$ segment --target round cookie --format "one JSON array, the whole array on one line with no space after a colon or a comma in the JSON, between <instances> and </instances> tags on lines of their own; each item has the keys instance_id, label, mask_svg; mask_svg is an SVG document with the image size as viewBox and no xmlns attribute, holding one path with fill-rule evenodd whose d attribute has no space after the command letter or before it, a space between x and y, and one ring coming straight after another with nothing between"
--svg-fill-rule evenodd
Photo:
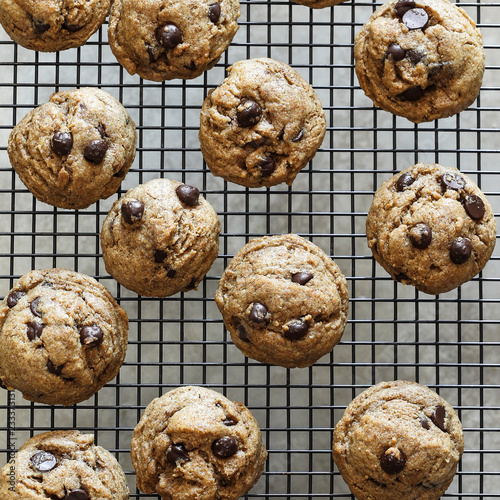
<instances>
[{"instance_id":1,"label":"round cookie","mask_svg":"<svg viewBox=\"0 0 500 500\"><path fill-rule=\"evenodd\" d=\"M102 447L94 445L94 435L81 434L78 430L48 432L34 436L22 445L15 457L14 463L10 462L4 466L0 472L0 499L5 500L124 500L129 499L129 491L122 468L113 455Z\"/></svg>"},{"instance_id":2,"label":"round cookie","mask_svg":"<svg viewBox=\"0 0 500 500\"><path fill-rule=\"evenodd\" d=\"M28 49L45 52L54 52L82 46L102 25L110 10L111 0L88 0L84 1L64 0L1 0L0 5L0 22L6 31L13 40Z\"/></svg>"},{"instance_id":3,"label":"round cookie","mask_svg":"<svg viewBox=\"0 0 500 500\"><path fill-rule=\"evenodd\" d=\"M476 98L480 90L485 64L485 56L481 34L465 11L445 0L392 0L378 8L356 36L354 50L356 71L361 87L374 104L397 115L403 116L416 123L428 121L453 115L469 107Z\"/></svg>"},{"instance_id":4,"label":"round cookie","mask_svg":"<svg viewBox=\"0 0 500 500\"><path fill-rule=\"evenodd\" d=\"M22 181L38 200L61 208L76 209L85 208L102 198L106 198L116 192L135 158L137 134L134 123L123 106L107 92L94 88L83 88L53 94L48 102L32 110L16 126L9 136L8 151L10 161Z\"/></svg>"},{"instance_id":5,"label":"round cookie","mask_svg":"<svg viewBox=\"0 0 500 500\"><path fill-rule=\"evenodd\" d=\"M333 438L333 458L344 480L358 500L436 500L446 491L453 479L464 448L462 426L454 409L442 398L429 388L417 383L398 380L393 382L382 382L368 389L356 397L348 406L342 418L335 427Z\"/></svg>"},{"instance_id":6,"label":"round cookie","mask_svg":"<svg viewBox=\"0 0 500 500\"><path fill-rule=\"evenodd\" d=\"M109 22L108 36L111 49L120 64L131 74L136 74L148 80L161 81L177 78L192 79L213 67L230 44L238 29L237 19L240 15L239 0L115 0L112 7Z\"/></svg>"},{"instance_id":7,"label":"round cookie","mask_svg":"<svg viewBox=\"0 0 500 500\"><path fill-rule=\"evenodd\" d=\"M65 269L54 268L49 270L37 270L29 272L19 279L10 292L0 304L0 382L4 388L21 391L25 399L46 404L72 405L89 398L116 376L124 360L127 347L128 320L125 312L102 285L91 277Z\"/></svg>"},{"instance_id":8,"label":"round cookie","mask_svg":"<svg viewBox=\"0 0 500 500\"><path fill-rule=\"evenodd\" d=\"M368 244L376 260L396 281L413 285L420 291L434 295L450 291L471 279L481 271L492 254L496 240L496 226L493 212L490 205L481 191L471 179L456 169L435 164L419 163L395 175L381 185L376 192L367 218L366 229Z\"/></svg>"},{"instance_id":9,"label":"round cookie","mask_svg":"<svg viewBox=\"0 0 500 500\"><path fill-rule=\"evenodd\" d=\"M312 87L291 66L266 58L239 61L228 68L229 75L220 86L210 92L204 102L201 111L199 138L203 157L213 174L231 182L249 187L271 186L284 182L290 185L298 173L312 159L323 140L326 129L325 117L320 100Z\"/></svg>"},{"instance_id":10,"label":"round cookie","mask_svg":"<svg viewBox=\"0 0 500 500\"><path fill-rule=\"evenodd\" d=\"M296 3L305 5L312 8L319 8L330 7L339 4L347 0L291 0Z\"/></svg>"},{"instance_id":11,"label":"round cookie","mask_svg":"<svg viewBox=\"0 0 500 500\"><path fill-rule=\"evenodd\" d=\"M131 189L114 204L103 223L101 235L101 243L106 271L122 285L140 295L155 297L166 297L181 291L196 289L218 255L220 226L220 222L214 209L199 193L197 188L166 179L155 179Z\"/></svg>"},{"instance_id":12,"label":"round cookie","mask_svg":"<svg viewBox=\"0 0 500 500\"><path fill-rule=\"evenodd\" d=\"M348 309L348 292L345 278L336 264L317 246L297 235L289 234L253 239L242 248L228 265L221 278L215 299L234 344L247 356L262 362L290 368L310 366L325 354L329 353L340 340L346 324Z\"/></svg>"},{"instance_id":13,"label":"round cookie","mask_svg":"<svg viewBox=\"0 0 500 500\"><path fill-rule=\"evenodd\" d=\"M188 386L175 389L152 401L147 407L134 431L131 448L132 461L137 475L137 488L148 494L158 494L164 499L187 500L214 500L218 499L235 500L246 494L257 482L263 471L267 455L257 421L243 404L232 402L217 392L203 387Z\"/></svg>"}]
</instances>

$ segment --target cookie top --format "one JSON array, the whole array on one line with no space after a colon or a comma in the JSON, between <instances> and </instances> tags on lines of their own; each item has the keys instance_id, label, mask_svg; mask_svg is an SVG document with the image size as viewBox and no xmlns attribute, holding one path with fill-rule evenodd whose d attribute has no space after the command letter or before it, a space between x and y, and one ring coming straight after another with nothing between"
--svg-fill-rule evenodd
<instances>
[{"instance_id":1,"label":"cookie top","mask_svg":"<svg viewBox=\"0 0 500 500\"><path fill-rule=\"evenodd\" d=\"M436 500L443 494L452 481L464 448L462 426L454 409L442 398L428 387L412 382L398 380L393 382L382 382L368 389L356 397L348 406L342 418L335 427L333 438L333 457L342 477L358 500L407 500Z\"/></svg>"},{"instance_id":2,"label":"cookie top","mask_svg":"<svg viewBox=\"0 0 500 500\"><path fill-rule=\"evenodd\" d=\"M339 4L347 0L292 0L293 2L305 5L312 8L321 8L328 7Z\"/></svg>"},{"instance_id":3,"label":"cookie top","mask_svg":"<svg viewBox=\"0 0 500 500\"><path fill-rule=\"evenodd\" d=\"M166 499L187 500L237 500L254 486L263 471L267 453L263 444L258 423L247 408L241 403L232 402L216 391L200 387L188 386L175 389L152 401L147 407L134 431L131 448L132 461L137 475L138 488L148 494L156 493Z\"/></svg>"},{"instance_id":4,"label":"cookie top","mask_svg":"<svg viewBox=\"0 0 500 500\"><path fill-rule=\"evenodd\" d=\"M416 123L428 121L453 115L467 108L476 98L480 90L485 64L485 56L481 34L465 11L445 0L392 0L377 9L355 38L354 54L356 62L355 67L359 82L366 95L378 106L397 115L403 116Z\"/></svg>"},{"instance_id":5,"label":"cookie top","mask_svg":"<svg viewBox=\"0 0 500 500\"><path fill-rule=\"evenodd\" d=\"M9 293L0 304L0 380L4 387L21 391L25 399L46 404L72 405L87 399L116 376L124 360L127 347L128 320L125 312L102 285L91 277L65 269L54 268L49 270L37 270L29 272L19 279Z\"/></svg>"},{"instance_id":6,"label":"cookie top","mask_svg":"<svg viewBox=\"0 0 500 500\"><path fill-rule=\"evenodd\" d=\"M247 356L262 362L290 368L310 366L327 353L339 342L346 324L348 308L348 296L346 280L337 265L317 246L297 235L288 234L253 239L242 248L228 265L221 278L215 299L231 337L236 346Z\"/></svg>"},{"instance_id":7,"label":"cookie top","mask_svg":"<svg viewBox=\"0 0 500 500\"><path fill-rule=\"evenodd\" d=\"M15 464L7 463L0 472L0 499L5 500L125 500L129 498L129 491L122 468L113 455L102 447L94 445L94 436L71 430L48 432L34 436L22 445L15 457ZM12 483L12 471L15 475L15 487Z\"/></svg>"},{"instance_id":8,"label":"cookie top","mask_svg":"<svg viewBox=\"0 0 500 500\"><path fill-rule=\"evenodd\" d=\"M55 52L84 45L90 36L97 31L104 21L110 10L111 0L88 0L84 1L64 0L1 0L0 5L0 22L6 31L13 40L28 49L45 52Z\"/></svg>"},{"instance_id":9,"label":"cookie top","mask_svg":"<svg viewBox=\"0 0 500 500\"><path fill-rule=\"evenodd\" d=\"M202 280L218 255L220 226L220 221L214 209L199 193L197 188L166 179L155 179L131 189L114 204L103 223L101 235L101 243L106 270L111 276L128 289L144 296L165 297L179 292L195 289Z\"/></svg>"},{"instance_id":10,"label":"cookie top","mask_svg":"<svg viewBox=\"0 0 500 500\"><path fill-rule=\"evenodd\" d=\"M249 187L271 186L284 182L291 184L300 170L312 159L323 140L326 129L325 117L320 100L312 87L291 66L266 58L239 61L228 68L229 75L220 86L209 93L202 106L199 138L203 157L213 174L231 182Z\"/></svg>"},{"instance_id":11,"label":"cookie top","mask_svg":"<svg viewBox=\"0 0 500 500\"><path fill-rule=\"evenodd\" d=\"M418 290L430 294L437 294L449 291L471 279L482 270L492 253L496 240L496 225L493 212L485 196L471 179L456 169L435 164L419 163L395 175L381 185L376 192L367 218L366 229L368 244L375 258L394 279L403 283L414 285Z\"/></svg>"},{"instance_id":12,"label":"cookie top","mask_svg":"<svg viewBox=\"0 0 500 500\"><path fill-rule=\"evenodd\" d=\"M131 74L136 74L148 80L161 81L177 78L188 79L195 78L214 66L230 44L238 29L237 19L240 15L239 0L115 0L110 13L108 36L111 49L120 64Z\"/></svg>"},{"instance_id":13,"label":"cookie top","mask_svg":"<svg viewBox=\"0 0 500 500\"><path fill-rule=\"evenodd\" d=\"M96 88L84 88L52 94L48 102L32 110L16 126L9 136L8 151L10 161L22 181L35 197L41 201L61 208L78 209L87 207L102 198L106 198L116 192L135 158L137 134L134 123L123 106L108 93Z\"/></svg>"}]
</instances>

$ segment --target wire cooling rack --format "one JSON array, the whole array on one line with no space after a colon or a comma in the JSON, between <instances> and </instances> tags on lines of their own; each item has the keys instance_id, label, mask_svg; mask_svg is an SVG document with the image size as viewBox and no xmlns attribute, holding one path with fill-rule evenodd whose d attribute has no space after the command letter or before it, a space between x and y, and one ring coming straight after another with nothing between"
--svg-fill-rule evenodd
<instances>
[{"instance_id":1,"label":"wire cooling rack","mask_svg":"<svg viewBox=\"0 0 500 500\"><path fill-rule=\"evenodd\" d=\"M331 459L331 432L351 399L364 389L383 380L400 379L415 380L436 390L457 409L464 427L465 451L456 478L445 496L452 498L500 498L500 347L499 326L500 280L499 249L479 276L453 292L435 298L394 282L373 260L365 239L365 219L375 188L394 173L422 160L457 167L477 181L498 214L500 190L498 159L500 108L500 2L459 2L481 28L485 42L487 67L480 97L469 109L454 117L418 126L374 108L358 86L353 65L353 40L356 32L380 3L357 1L319 10L279 0L241 0L240 31L216 68L195 80L154 83L130 76L120 67L107 46L107 24L82 47L55 54L36 53L15 45L0 29L0 296L5 296L17 278L34 268L66 267L95 277L110 290L130 316L129 349L119 376L88 401L71 408L53 407L25 402L17 391L0 394L0 465L5 464L20 445L32 435L49 430L72 428L95 434L97 443L113 451L125 470L133 498L155 498L138 492L129 451L131 434L145 406L158 395L182 384L206 385L246 404L256 417L262 429L269 456L263 477L246 498L353 498ZM252 237L293 231L313 241L334 258L348 279L351 300L349 322L340 345L311 368L290 370L265 365L246 359L231 343L213 299L220 275L232 256ZM204 164L197 139L200 107L207 91L222 82L227 65L249 57L270 57L291 64L316 88L326 111L328 130L321 150L290 187L246 189L213 177ZM117 194L82 211L60 210L36 201L11 169L6 151L9 131L32 108L46 101L53 91L96 85L116 96L127 108L138 126L138 158ZM223 229L219 257L198 290L161 300L141 298L121 287L105 273L99 242L100 227L113 201L131 187L162 176L198 186L220 215Z\"/></svg>"}]
</instances>

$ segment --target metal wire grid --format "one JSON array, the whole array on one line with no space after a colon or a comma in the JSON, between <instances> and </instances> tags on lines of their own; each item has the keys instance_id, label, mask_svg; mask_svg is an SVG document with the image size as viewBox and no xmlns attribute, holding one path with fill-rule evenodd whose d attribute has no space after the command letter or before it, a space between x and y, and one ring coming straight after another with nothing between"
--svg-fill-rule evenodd
<instances>
[{"instance_id":1,"label":"metal wire grid","mask_svg":"<svg viewBox=\"0 0 500 500\"><path fill-rule=\"evenodd\" d=\"M130 316L129 347L125 363L116 379L88 401L67 409L27 403L18 392L1 393L0 464L4 464L28 437L47 430L73 428L94 434L97 442L114 453L126 471L133 498L155 498L138 492L129 451L131 433L149 400L181 384L207 385L249 406L261 425L269 454L265 473L247 498L353 498L331 460L331 432L351 399L365 388L383 380L399 378L418 381L433 388L455 406L464 425L466 450L447 498L500 498L500 434L498 308L500 266L497 250L482 275L457 290L436 298L393 282L373 261L364 236L365 217L375 190L388 176L421 160L458 167L478 181L497 213L500 185L497 169L500 25L500 3L460 3L478 23L485 39L487 67L481 96L472 107L455 117L419 126L375 109L359 88L353 67L352 48L355 34L379 3L355 2L315 11L283 0L241 0L240 31L217 67L196 80L155 83L129 76L117 63L108 48L105 25L84 47L55 54L37 53L18 47L0 30L0 296L6 295L16 279L33 268L66 267L100 279ZM333 257L347 276L351 298L349 322L341 344L311 368L291 370L268 366L244 358L230 341L213 300L219 277L230 259L250 237L294 231L312 240ZM239 59L269 56L293 65L316 89L327 113L328 133L312 164L301 172L291 188L284 186L249 190L214 178L203 163L197 138L200 106L208 90L223 81L226 66ZM136 161L117 195L79 212L60 210L36 201L11 170L6 151L9 130L31 109L47 100L51 92L83 86L98 86L114 95L127 107L138 127L139 141ZM161 300L141 298L118 285L104 270L99 242L100 226L113 201L129 188L161 175L198 186L220 214L222 225L220 255L199 290Z\"/></svg>"}]
</instances>

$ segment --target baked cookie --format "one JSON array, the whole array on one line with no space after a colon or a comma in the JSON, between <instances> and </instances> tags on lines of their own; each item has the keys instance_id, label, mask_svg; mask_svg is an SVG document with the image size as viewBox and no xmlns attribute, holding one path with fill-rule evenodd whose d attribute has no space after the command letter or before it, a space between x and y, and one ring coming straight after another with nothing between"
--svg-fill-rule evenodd
<instances>
[{"instance_id":1,"label":"baked cookie","mask_svg":"<svg viewBox=\"0 0 500 500\"><path fill-rule=\"evenodd\" d=\"M469 107L477 97L481 86L485 64L485 56L481 34L465 11L445 0L392 0L378 8L356 36L354 48L355 68L361 87L374 104L397 115L403 116L416 123L428 121L453 115Z\"/></svg>"},{"instance_id":2,"label":"baked cookie","mask_svg":"<svg viewBox=\"0 0 500 500\"><path fill-rule=\"evenodd\" d=\"M102 198L106 198L116 192L135 158L137 134L134 123L123 106L107 92L94 88L84 88L52 94L48 103L31 110L16 126L9 136L8 151L10 161L22 181L35 197L41 201L61 208L76 209L85 208Z\"/></svg>"},{"instance_id":3,"label":"baked cookie","mask_svg":"<svg viewBox=\"0 0 500 500\"><path fill-rule=\"evenodd\" d=\"M164 499L187 500L214 500L218 499L235 500L246 494L256 483L263 471L267 455L257 421L243 404L232 402L217 392L203 387L186 386L175 389L152 401L147 407L134 431L131 447L132 462L136 472L138 489L148 494L158 494Z\"/></svg>"},{"instance_id":4,"label":"baked cookie","mask_svg":"<svg viewBox=\"0 0 500 500\"><path fill-rule=\"evenodd\" d=\"M305 5L312 8L321 8L328 7L339 4L347 0L292 0L293 2Z\"/></svg>"},{"instance_id":5,"label":"baked cookie","mask_svg":"<svg viewBox=\"0 0 500 500\"><path fill-rule=\"evenodd\" d=\"M129 499L129 491L122 468L113 455L102 447L94 445L94 436L71 430L47 432L33 437L23 444L16 455L13 463L6 464L0 472L0 499L5 500L124 500Z\"/></svg>"},{"instance_id":6,"label":"baked cookie","mask_svg":"<svg viewBox=\"0 0 500 500\"><path fill-rule=\"evenodd\" d=\"M218 255L220 226L220 222L214 209L200 194L198 188L166 179L155 179L131 189L114 204L103 223L101 235L101 243L106 271L123 286L143 296L166 297L181 291L196 289Z\"/></svg>"},{"instance_id":7,"label":"baked cookie","mask_svg":"<svg viewBox=\"0 0 500 500\"><path fill-rule=\"evenodd\" d=\"M483 193L471 179L456 169L435 164L419 163L395 175L381 185L376 192L367 218L366 229L368 244L377 262L397 281L415 286L418 290L430 294L440 294L451 290L471 279L481 271L492 254L496 240L496 226L493 212Z\"/></svg>"},{"instance_id":8,"label":"baked cookie","mask_svg":"<svg viewBox=\"0 0 500 500\"><path fill-rule=\"evenodd\" d=\"M81 46L96 32L103 23L110 10L111 0L1 0L0 5L0 22L6 31L13 40L28 49L45 52L54 52Z\"/></svg>"},{"instance_id":9,"label":"baked cookie","mask_svg":"<svg viewBox=\"0 0 500 500\"><path fill-rule=\"evenodd\" d=\"M444 493L452 481L464 448L462 427L459 419L453 408L435 392L420 384L398 380L393 382L382 382L368 389L356 397L348 406L342 418L335 427L333 438L333 458L344 480L358 500L436 500Z\"/></svg>"},{"instance_id":10,"label":"baked cookie","mask_svg":"<svg viewBox=\"0 0 500 500\"><path fill-rule=\"evenodd\" d=\"M213 174L231 182L249 187L271 186L284 182L290 185L298 173L312 159L323 140L326 129L325 117L320 100L311 86L296 71L286 64L265 58L240 61L228 68L229 75L220 86L210 92L203 103L199 136L201 151L208 166Z\"/></svg>"},{"instance_id":11,"label":"baked cookie","mask_svg":"<svg viewBox=\"0 0 500 500\"><path fill-rule=\"evenodd\" d=\"M234 344L247 356L262 362L290 368L310 366L325 354L329 353L340 340L346 324L348 308L348 292L345 278L336 264L317 246L297 235L289 234L253 239L242 248L228 265L221 278L215 299Z\"/></svg>"},{"instance_id":12,"label":"baked cookie","mask_svg":"<svg viewBox=\"0 0 500 500\"><path fill-rule=\"evenodd\" d=\"M136 74L148 80L161 81L177 78L188 79L194 78L213 67L230 44L238 29L237 19L240 15L239 0L115 0L112 7L109 22L108 36L111 49L120 64L131 74Z\"/></svg>"},{"instance_id":13,"label":"baked cookie","mask_svg":"<svg viewBox=\"0 0 500 500\"><path fill-rule=\"evenodd\" d=\"M36 402L54 405L72 405L89 398L116 376L124 360L127 347L128 320L125 312L102 285L92 278L69 270L56 268L48 270L37 270L29 272L19 279L9 293L0 304L0 379L3 386L10 390L16 389L22 392L24 398Z\"/></svg>"}]
</instances>

